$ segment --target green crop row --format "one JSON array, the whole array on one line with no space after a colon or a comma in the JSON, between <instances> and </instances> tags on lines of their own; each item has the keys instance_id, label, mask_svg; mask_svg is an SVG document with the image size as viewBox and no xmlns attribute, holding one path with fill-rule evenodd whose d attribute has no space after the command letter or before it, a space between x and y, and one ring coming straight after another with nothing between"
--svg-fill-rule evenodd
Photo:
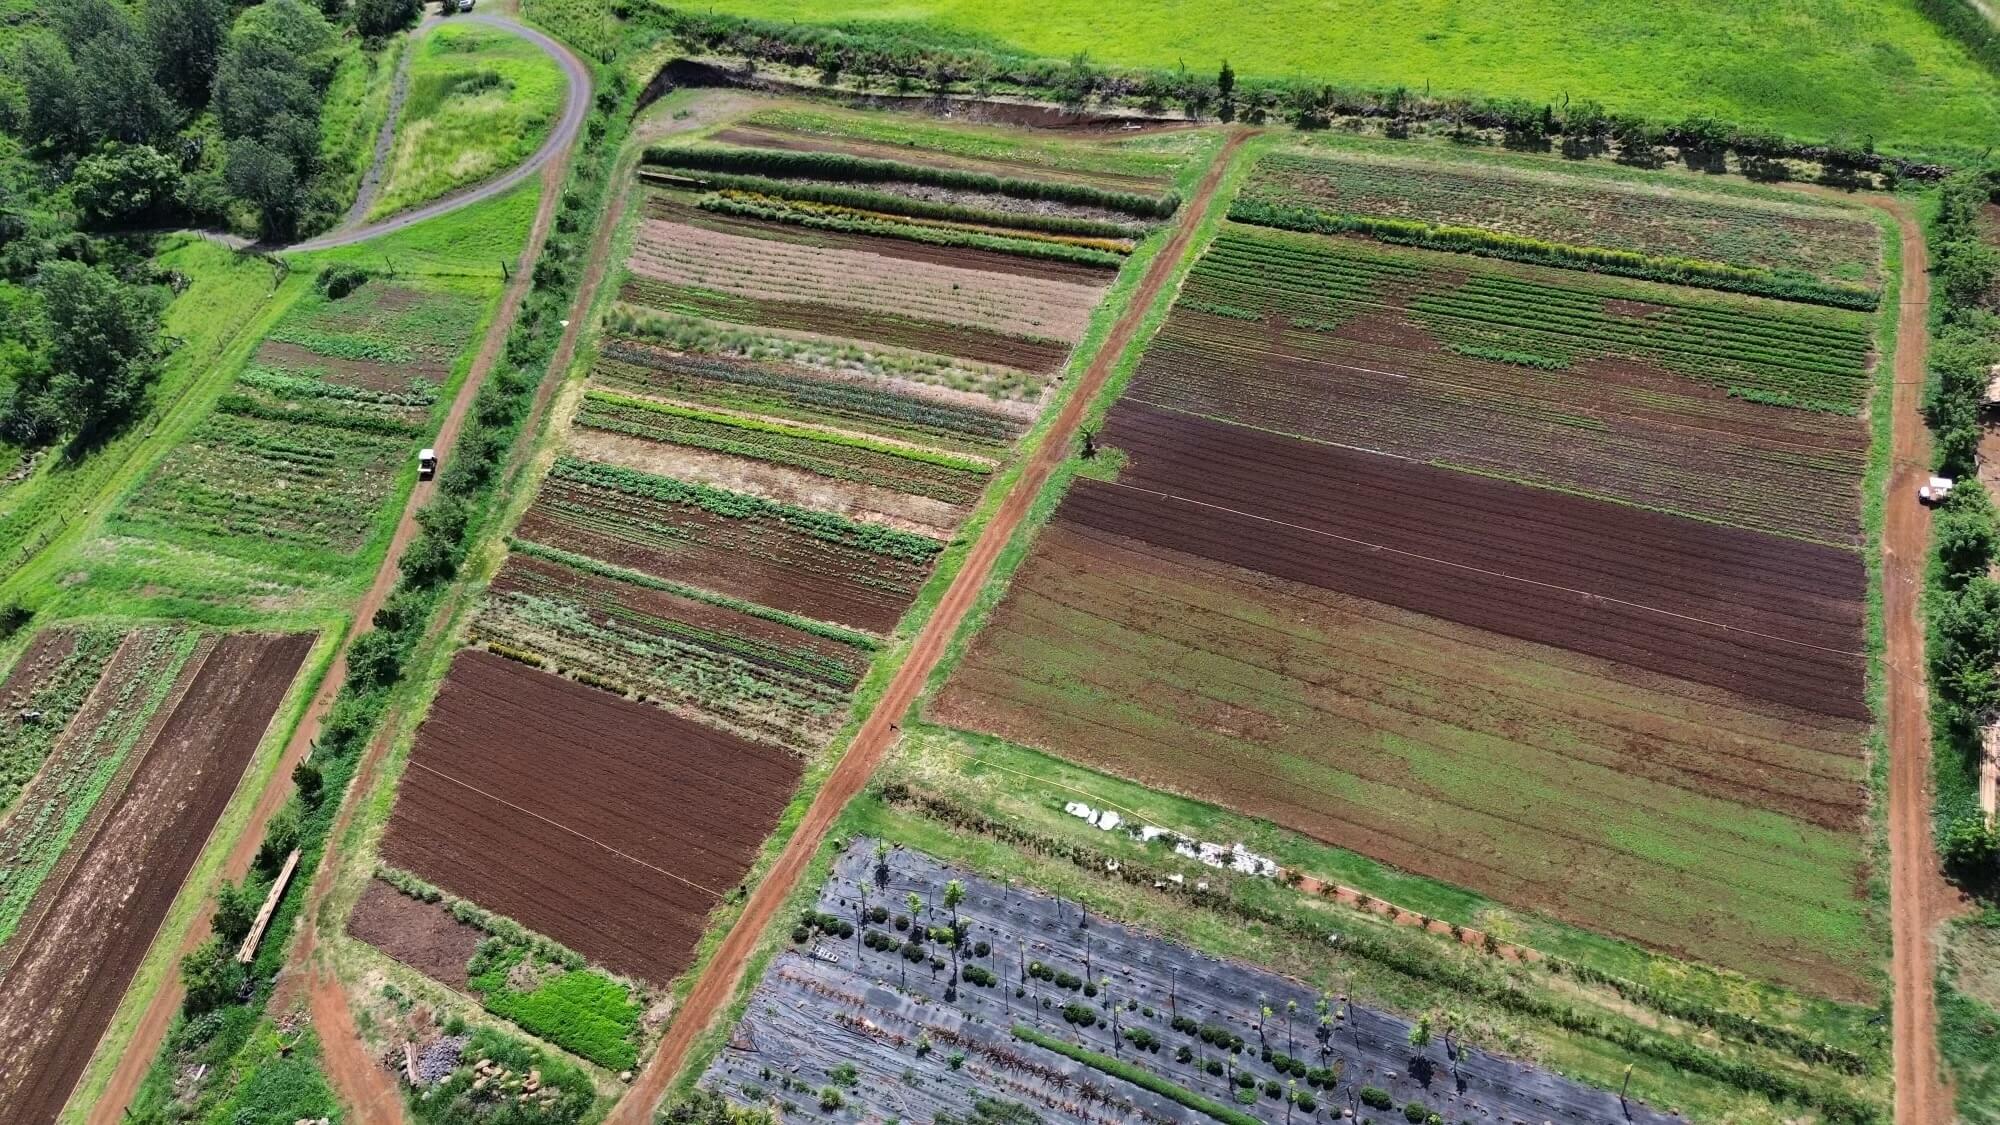
<instances>
[{"instance_id":1,"label":"green crop row","mask_svg":"<svg viewBox=\"0 0 2000 1125\"><path fill-rule=\"evenodd\" d=\"M1031 258L1116 269L1122 264L1127 251L1078 246L1063 242L1015 238L959 228L924 226L862 216L815 212L758 196L729 192L702 196L696 206L717 213L802 226L813 229L895 238L948 248L979 249Z\"/></svg>"},{"instance_id":2,"label":"green crop row","mask_svg":"<svg viewBox=\"0 0 2000 1125\"><path fill-rule=\"evenodd\" d=\"M576 418L582 426L769 462L836 479L934 498L949 503L968 503L980 492L982 474L920 458L903 457L845 441L822 441L814 431L792 434L769 424L736 424L747 420L725 415L713 419L701 411L657 410L612 398L594 397L604 392L593 392Z\"/></svg>"},{"instance_id":3,"label":"green crop row","mask_svg":"<svg viewBox=\"0 0 2000 1125\"><path fill-rule=\"evenodd\" d=\"M728 609L852 647L863 652L875 652L881 643L870 635L836 625L811 619L696 587L686 585L527 540L510 538L508 547L515 552L559 564L594 575L649 588Z\"/></svg>"},{"instance_id":4,"label":"green crop row","mask_svg":"<svg viewBox=\"0 0 2000 1125\"><path fill-rule=\"evenodd\" d=\"M634 391L663 393L700 399L718 398L723 406L745 405L764 414L802 415L804 420L826 418L856 424L878 424L897 432L907 431L960 442L1000 444L1012 438L1020 426L1006 416L933 401L842 379L790 374L751 362L732 362L681 355L671 355L612 339L602 347L592 373L598 381Z\"/></svg>"},{"instance_id":5,"label":"green crop row","mask_svg":"<svg viewBox=\"0 0 2000 1125\"><path fill-rule=\"evenodd\" d=\"M940 541L883 526L860 523L835 514L798 507L704 485L564 456L556 462L552 475L558 479L670 504L690 506L730 519L771 521L826 542L915 563L929 564L945 546Z\"/></svg>"},{"instance_id":6,"label":"green crop row","mask_svg":"<svg viewBox=\"0 0 2000 1125\"><path fill-rule=\"evenodd\" d=\"M778 198L839 206L922 219L1002 227L1056 234L1129 239L1138 233L1131 224L1082 217L1007 211L916 198L895 193L828 184L782 180L759 176L706 172L700 179L713 189L733 189Z\"/></svg>"},{"instance_id":7,"label":"green crop row","mask_svg":"<svg viewBox=\"0 0 2000 1125\"><path fill-rule=\"evenodd\" d=\"M281 406L265 403L246 395L231 393L221 397L214 408L221 413L295 425L331 428L381 436L415 438L427 432L423 425L389 415L375 412L330 410L307 406Z\"/></svg>"},{"instance_id":8,"label":"green crop row","mask_svg":"<svg viewBox=\"0 0 2000 1125\"><path fill-rule=\"evenodd\" d=\"M1265 1125L1259 1118L1219 1103L1135 1065L1067 1042L1024 1025L1016 1024L1011 1031L1015 1037L1167 1098L1187 1108L1229 1125Z\"/></svg>"},{"instance_id":9,"label":"green crop row","mask_svg":"<svg viewBox=\"0 0 2000 1125\"><path fill-rule=\"evenodd\" d=\"M280 397L294 399L327 399L394 406L427 407L435 403L438 397L436 385L414 377L407 392L377 391L264 367L253 367L239 373L237 382Z\"/></svg>"},{"instance_id":10,"label":"green crop row","mask_svg":"<svg viewBox=\"0 0 2000 1125\"><path fill-rule=\"evenodd\" d=\"M1470 227L1450 227L1418 221L1322 212L1311 208L1282 206L1239 197L1228 212L1231 220L1282 229L1325 234L1358 234L1395 244L1462 253L1561 268L1574 268L1648 280L1723 290L1858 310L1873 310L1879 297L1867 289L1704 260L1646 255L1631 251L1557 243Z\"/></svg>"},{"instance_id":11,"label":"green crop row","mask_svg":"<svg viewBox=\"0 0 2000 1125\"><path fill-rule=\"evenodd\" d=\"M991 474L992 468L988 463L957 457L946 453L877 441L864 437L793 426L767 420L701 410L601 391L589 391L587 399L648 411L671 417L687 418L740 429L854 448L933 465L961 472L979 475Z\"/></svg>"},{"instance_id":12,"label":"green crop row","mask_svg":"<svg viewBox=\"0 0 2000 1125\"><path fill-rule=\"evenodd\" d=\"M932 167L833 153L701 147L653 146L645 149L644 160L649 165L693 170L849 182L901 182L959 190L987 192L1018 198L1095 206L1153 219L1168 218L1180 202L1174 193L1152 196L1112 191L1079 183L1005 178L986 172Z\"/></svg>"}]
</instances>

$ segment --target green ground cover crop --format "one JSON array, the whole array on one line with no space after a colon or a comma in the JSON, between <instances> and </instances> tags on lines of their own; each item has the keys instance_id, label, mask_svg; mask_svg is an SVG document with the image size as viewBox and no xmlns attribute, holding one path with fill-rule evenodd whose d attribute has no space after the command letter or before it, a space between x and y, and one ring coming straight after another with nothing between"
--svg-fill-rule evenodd
<instances>
[{"instance_id":1,"label":"green ground cover crop","mask_svg":"<svg viewBox=\"0 0 2000 1125\"><path fill-rule=\"evenodd\" d=\"M394 149L381 194L369 212L371 218L389 215L505 171L535 152L559 115L566 86L560 70L550 57L523 38L473 25L446 24L416 43L409 71L409 90L399 118Z\"/></svg>"},{"instance_id":2,"label":"green ground cover crop","mask_svg":"<svg viewBox=\"0 0 2000 1125\"><path fill-rule=\"evenodd\" d=\"M1890 0L1834 0L1757 4L1704 0L1668 7L1629 0L1605 0L1578 6L1512 0L1476 5L1430 0L1385 9L1359 0L1263 0L1236 7L1225 21L1193 3L1102 5L1076 0L915 0L895 6L891 20L870 0L718 0L701 8L774 20L843 24L883 31L905 28L935 42L1002 45L1063 61L1083 51L1097 63L1213 71L1225 57L1242 76L1307 79L1548 100L1594 98L1610 109L1675 121L1696 112L1814 139L1840 136L1900 151L1979 151L2000 128L2000 86L1912 5Z\"/></svg>"}]
</instances>

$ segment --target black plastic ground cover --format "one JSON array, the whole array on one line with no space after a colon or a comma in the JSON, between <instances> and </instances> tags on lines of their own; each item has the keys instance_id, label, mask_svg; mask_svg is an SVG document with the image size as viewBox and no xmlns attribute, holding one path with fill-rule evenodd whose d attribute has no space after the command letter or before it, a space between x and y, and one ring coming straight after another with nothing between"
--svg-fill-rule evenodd
<instances>
[{"instance_id":1,"label":"black plastic ground cover","mask_svg":"<svg viewBox=\"0 0 2000 1125\"><path fill-rule=\"evenodd\" d=\"M1020 1103L1047 1121L1152 1122L1162 1125L1212 1125L1213 1118L1097 1068L1023 1041L1011 1032L1017 1023L1150 1071L1197 1094L1275 1125L1348 1120L1403 1121L1407 1104L1419 1101L1445 1121L1662 1125L1682 1119L1517 1061L1439 1040L1421 1052L1408 1045L1410 1021L1326 998L1335 1017L1322 1037L1317 993L1277 974L1206 956L1085 912L1072 902L990 881L907 850L891 851L881 878L871 841L858 840L838 860L816 910L854 929L810 927L808 939L774 959L730 1041L702 1082L742 1103L778 1103L793 1120L931 1122L941 1114L966 1118L980 1097ZM912 961L882 939L906 943L926 927L951 928L944 887L955 878L966 890L955 914L964 931L956 965L949 942L924 940L927 956ZM1278 1068L1284 1058L1296 1059L1311 1073L1337 1075L1331 1090ZM1176 1017L1222 1033L1223 1047L1173 1027ZM1391 1096L1393 1110L1371 1109L1360 1096L1370 1086ZM965 966L993 975L992 987L961 979ZM1314 1099L1311 1113L1285 1102L1293 1089ZM1125 1032L1151 1033L1159 1050L1137 1047ZM1239 1100L1239 1073L1251 1076L1254 1101ZM913 918L907 897L914 892L924 905ZM888 911L887 922L868 920L876 906Z\"/></svg>"}]
</instances>

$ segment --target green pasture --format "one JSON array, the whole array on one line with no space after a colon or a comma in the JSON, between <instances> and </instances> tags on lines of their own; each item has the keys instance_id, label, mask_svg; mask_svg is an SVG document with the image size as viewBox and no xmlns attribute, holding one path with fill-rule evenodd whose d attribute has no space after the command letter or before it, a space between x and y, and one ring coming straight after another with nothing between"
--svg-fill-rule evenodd
<instances>
[{"instance_id":1,"label":"green pasture","mask_svg":"<svg viewBox=\"0 0 2000 1125\"><path fill-rule=\"evenodd\" d=\"M561 112L566 84L560 69L550 57L523 38L475 25L447 23L416 42L409 65L408 92L399 116L395 142L381 192L368 214L371 219L392 214L502 173L534 153Z\"/></svg>"},{"instance_id":2,"label":"green pasture","mask_svg":"<svg viewBox=\"0 0 2000 1125\"><path fill-rule=\"evenodd\" d=\"M1473 93L1540 100L1595 99L1610 109L1672 120L1697 113L1813 139L1838 137L1900 151L1978 153L2000 130L2000 85L1915 8L1898 0L1695 0L1670 6L1627 0L1556 4L1509 0L1480 4L1433 0L1386 6L1355 0L1258 0L1233 6L1226 20L1198 0L1111 4L1069 0L715 0L699 7L729 14L892 30L901 25L944 42L998 45L1065 60L1085 51L1094 63L1213 71L1226 58L1241 76L1314 79L1445 93Z\"/></svg>"}]
</instances>

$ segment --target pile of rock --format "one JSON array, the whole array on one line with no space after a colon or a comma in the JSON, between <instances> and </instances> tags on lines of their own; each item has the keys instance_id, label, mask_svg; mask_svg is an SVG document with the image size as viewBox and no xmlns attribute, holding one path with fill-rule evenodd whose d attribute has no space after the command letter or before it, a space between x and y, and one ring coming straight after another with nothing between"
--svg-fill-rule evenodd
<instances>
[{"instance_id":1,"label":"pile of rock","mask_svg":"<svg viewBox=\"0 0 2000 1125\"><path fill-rule=\"evenodd\" d=\"M476 1077L470 1089L475 1093L485 1092L494 1097L512 1097L519 1102L553 1102L559 1097L557 1090L543 1085L539 1069L534 1067L524 1075L519 1075L487 1058L482 1058L472 1067Z\"/></svg>"},{"instance_id":2,"label":"pile of rock","mask_svg":"<svg viewBox=\"0 0 2000 1125\"><path fill-rule=\"evenodd\" d=\"M415 1053L414 1078L419 1085L428 1086L447 1078L459 1065L469 1037L461 1036L441 1036L426 1043Z\"/></svg>"}]
</instances>

